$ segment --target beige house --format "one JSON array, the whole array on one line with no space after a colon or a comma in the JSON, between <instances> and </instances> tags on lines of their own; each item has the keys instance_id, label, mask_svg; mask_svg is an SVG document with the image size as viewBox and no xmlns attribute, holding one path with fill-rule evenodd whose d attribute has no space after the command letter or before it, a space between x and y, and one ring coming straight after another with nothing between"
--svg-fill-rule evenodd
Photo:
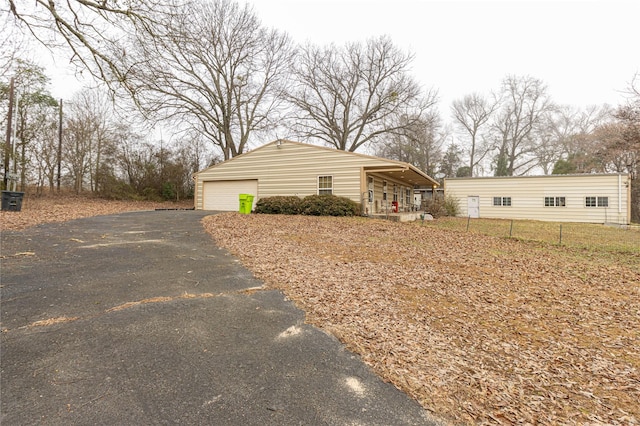
<instances>
[{"instance_id":1,"label":"beige house","mask_svg":"<svg viewBox=\"0 0 640 426\"><path fill-rule=\"evenodd\" d=\"M414 186L427 186L435 188L438 182L408 163L286 140L278 140L198 172L195 176L195 208L199 210L237 211L239 207L239 194L254 194L254 205L260 198L275 196L296 196L303 197L314 194L331 194L348 198L362 204L363 214L370 214L397 211L409 211L414 208L413 199Z\"/></svg>"},{"instance_id":2,"label":"beige house","mask_svg":"<svg viewBox=\"0 0 640 426\"><path fill-rule=\"evenodd\" d=\"M629 224L631 219L631 178L625 174L582 174L580 175L556 175L538 176L457 178L445 179L444 186L445 195L457 199L463 217L483 218L527 219L549 221Z\"/></svg>"}]
</instances>

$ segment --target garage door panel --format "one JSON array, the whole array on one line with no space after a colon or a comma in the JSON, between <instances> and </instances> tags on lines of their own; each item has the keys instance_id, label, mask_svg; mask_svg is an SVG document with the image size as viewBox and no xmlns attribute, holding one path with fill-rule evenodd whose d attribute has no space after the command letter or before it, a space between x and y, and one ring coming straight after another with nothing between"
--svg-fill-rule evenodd
<instances>
[{"instance_id":1,"label":"garage door panel","mask_svg":"<svg viewBox=\"0 0 640 426\"><path fill-rule=\"evenodd\" d=\"M203 183L203 210L230 211L238 211L239 207L239 194L249 194L254 195L254 207L257 200L257 196L258 180L233 180L231 181L209 181Z\"/></svg>"}]
</instances>

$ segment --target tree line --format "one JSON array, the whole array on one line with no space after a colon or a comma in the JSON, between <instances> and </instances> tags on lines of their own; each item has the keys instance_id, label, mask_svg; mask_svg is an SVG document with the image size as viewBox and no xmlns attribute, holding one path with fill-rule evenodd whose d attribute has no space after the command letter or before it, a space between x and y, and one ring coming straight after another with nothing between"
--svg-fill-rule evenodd
<instances>
[{"instance_id":1,"label":"tree line","mask_svg":"<svg viewBox=\"0 0 640 426\"><path fill-rule=\"evenodd\" d=\"M31 187L37 194L59 190L61 186L76 193L90 192L109 198L127 199L134 198L177 200L193 196L192 174L203 168L206 155L203 141L198 135L184 134L177 140L167 142L145 136L142 129L116 109L109 95L100 89L85 89L75 94L67 101L54 99L47 89L48 80L43 69L36 64L17 59L11 69L11 83L0 82L0 98L8 101L11 89L15 98L12 117L14 134L10 144L5 143L3 151L9 171L16 177L17 189L23 191ZM3 102L0 107L3 119L2 126L6 132L8 121L8 102ZM4 188L8 188L5 174Z\"/></svg>"},{"instance_id":2,"label":"tree line","mask_svg":"<svg viewBox=\"0 0 640 426\"><path fill-rule=\"evenodd\" d=\"M490 175L505 176L542 173L638 172L640 101L638 77L632 79L628 88L629 102L618 106L594 106L584 109L554 104L543 81L530 76L507 75L494 93L472 93L454 101L444 118L437 108L437 90L425 90L409 72L414 56L396 47L390 38L384 36L342 45L295 44L286 33L263 26L251 7L230 0L194 1L145 0L90 2L71 1L58 4L37 1L34 7L11 1L3 16L15 29L44 42L58 41L73 52L72 60L107 86L116 103L131 103L148 123L162 123L178 135L174 148L161 147L149 140L143 143L130 134L111 138L120 142L91 147L91 161L76 169L67 164L67 177L78 190L84 185L99 191L107 176L137 188L129 179L144 173L127 173L127 160L115 161L140 144L149 144L143 152L160 151L152 156L157 163L154 170L198 156L198 168L218 160L228 160L273 137L317 142L347 151L363 151L411 163L433 176L444 177ZM125 121L116 119L105 125L110 133L124 133L117 130ZM3 81L10 75L10 66L1 66ZM107 114L96 109L95 115Z\"/></svg>"}]
</instances>

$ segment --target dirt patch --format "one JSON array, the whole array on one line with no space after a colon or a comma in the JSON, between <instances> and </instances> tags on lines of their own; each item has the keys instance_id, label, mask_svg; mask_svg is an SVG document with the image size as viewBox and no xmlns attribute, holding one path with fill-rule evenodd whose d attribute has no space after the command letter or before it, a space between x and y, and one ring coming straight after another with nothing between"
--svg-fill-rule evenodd
<instances>
[{"instance_id":1,"label":"dirt patch","mask_svg":"<svg viewBox=\"0 0 640 426\"><path fill-rule=\"evenodd\" d=\"M456 423L479 424L637 424L640 420L640 281L640 260L638 256L599 257L591 253L486 236L359 218L342 218L225 214L205 218L204 225L218 243L239 257L269 287L281 289L307 313L307 321L333 333L383 377L418 400L425 408Z\"/></svg>"}]
</instances>

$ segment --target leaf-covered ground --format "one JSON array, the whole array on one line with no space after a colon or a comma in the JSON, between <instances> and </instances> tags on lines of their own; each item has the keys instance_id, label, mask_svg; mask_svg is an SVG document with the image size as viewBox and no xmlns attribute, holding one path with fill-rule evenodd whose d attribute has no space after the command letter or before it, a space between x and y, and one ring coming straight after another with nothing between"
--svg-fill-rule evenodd
<instances>
[{"instance_id":1,"label":"leaf-covered ground","mask_svg":"<svg viewBox=\"0 0 640 426\"><path fill-rule=\"evenodd\" d=\"M54 196L36 197L28 194L24 196L20 211L0 211L0 230L19 230L43 223L62 222L79 218L141 210L153 210L157 208L193 208L193 200L186 200L178 203L170 202L128 201L117 201L79 196Z\"/></svg>"},{"instance_id":2,"label":"leaf-covered ground","mask_svg":"<svg viewBox=\"0 0 640 426\"><path fill-rule=\"evenodd\" d=\"M359 218L325 218L294 216L246 215L231 213L204 218L205 227L217 242L242 259L243 263L270 287L281 289L307 313L307 321L334 334L384 378L417 399L425 408L440 417L458 424L639 424L640 418L640 257L604 255L447 230Z\"/></svg>"}]
</instances>

